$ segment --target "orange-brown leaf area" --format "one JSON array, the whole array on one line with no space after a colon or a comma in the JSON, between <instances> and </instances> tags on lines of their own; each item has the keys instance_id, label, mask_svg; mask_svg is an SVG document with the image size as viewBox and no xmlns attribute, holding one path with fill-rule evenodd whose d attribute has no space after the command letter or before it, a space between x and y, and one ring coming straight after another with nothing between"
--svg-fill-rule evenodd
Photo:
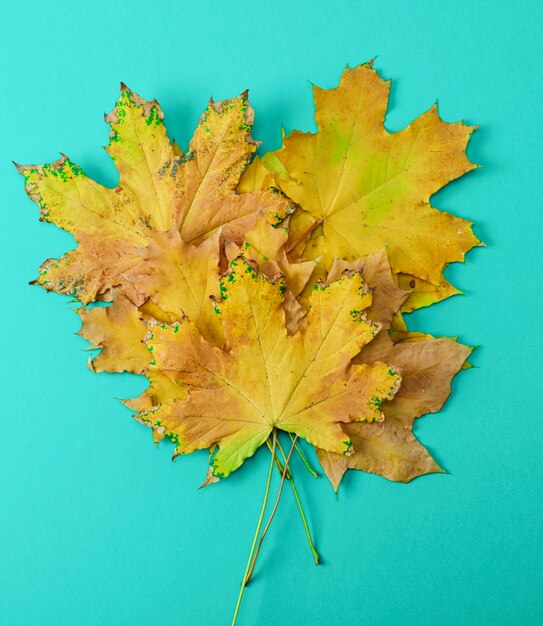
<instances>
[{"instance_id":1,"label":"orange-brown leaf area","mask_svg":"<svg viewBox=\"0 0 543 626\"><path fill-rule=\"evenodd\" d=\"M439 411L448 397L452 378L464 365L472 349L453 339L409 332L401 315L459 293L442 275L447 264L464 259L466 252L479 243L469 222L432 208L431 196L450 181L474 168L464 153L474 127L441 121L435 106L397 134L384 129L389 86L368 63L344 72L337 89L314 89L318 131L314 134L295 131L285 138L282 149L256 158L257 143L251 136L254 114L246 94L220 102L209 101L185 153L168 138L161 108L156 101L146 101L124 86L112 112L105 118L111 129L107 150L119 171L119 184L113 189L97 184L65 156L52 164L19 166L28 196L39 205L41 218L73 234L78 246L60 258L44 261L35 282L47 290L68 295L80 303L81 336L100 352L88 365L96 372L131 372L147 376L150 387L139 397L125 402L139 421L151 428L156 442L167 436L175 443L175 457L203 448L211 450L208 483L230 475L280 430L313 444L326 475L336 491L347 469L356 469L405 483L422 474L443 471L413 433L414 422L421 416ZM106 306L87 306L101 300Z\"/></svg>"}]
</instances>

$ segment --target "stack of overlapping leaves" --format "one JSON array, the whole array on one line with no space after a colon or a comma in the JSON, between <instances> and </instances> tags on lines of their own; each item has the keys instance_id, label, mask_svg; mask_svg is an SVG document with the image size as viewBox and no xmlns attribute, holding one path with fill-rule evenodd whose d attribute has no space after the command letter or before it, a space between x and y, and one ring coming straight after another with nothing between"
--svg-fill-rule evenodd
<instances>
[{"instance_id":1,"label":"stack of overlapping leaves","mask_svg":"<svg viewBox=\"0 0 543 626\"><path fill-rule=\"evenodd\" d=\"M175 456L203 448L211 450L206 483L218 481L237 469L263 445L268 446L284 480L294 482L289 460L297 448L301 438L314 446L325 473L336 490L346 470L357 469L403 482L441 469L411 432L415 419L440 409L448 396L452 377L463 367L471 349L455 340L408 331L401 315L458 293L442 276L445 265L462 260L468 250L479 243L468 222L431 207L430 197L447 183L475 167L464 154L473 127L442 122L435 106L400 132L389 133L384 126L390 85L368 64L345 70L337 89L314 89L317 133L292 132L277 151L254 157L258 144L252 139L253 111L245 94L227 101L209 102L185 154L168 136L157 101L146 102L123 85L113 112L105 117L111 128L108 150L121 176L117 188L101 187L66 157L48 165L17 166L25 178L27 194L39 204L42 218L74 234L77 248L42 265L36 282L48 290L70 295L80 303L81 335L102 351L89 365L97 372L131 372L145 375L151 384L139 398L126 401L138 420L152 429L155 442L167 436L175 443ZM281 431L288 433L288 453L281 446ZM87 306L98 301L111 303L107 306Z\"/></svg>"}]
</instances>

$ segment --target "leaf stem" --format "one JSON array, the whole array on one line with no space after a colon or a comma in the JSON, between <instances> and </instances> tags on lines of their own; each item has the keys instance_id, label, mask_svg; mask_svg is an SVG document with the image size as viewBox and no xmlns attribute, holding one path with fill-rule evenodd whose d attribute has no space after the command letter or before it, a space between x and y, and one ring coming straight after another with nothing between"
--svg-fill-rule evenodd
<instances>
[{"instance_id":1,"label":"leaf stem","mask_svg":"<svg viewBox=\"0 0 543 626\"><path fill-rule=\"evenodd\" d=\"M318 227L323 224L324 220L325 219L321 219L316 221L296 240L286 249L286 254L289 254L291 252L303 241Z\"/></svg>"},{"instance_id":2,"label":"leaf stem","mask_svg":"<svg viewBox=\"0 0 543 626\"><path fill-rule=\"evenodd\" d=\"M258 521L253 540L251 549L243 578L232 622L232 626L235 626L237 619L245 587L248 580L248 576L255 551L255 548L262 524L268 499L274 463L277 440L277 434L275 428L273 431L272 456L268 473L264 497ZM283 471L283 483L286 471Z\"/></svg>"},{"instance_id":3,"label":"leaf stem","mask_svg":"<svg viewBox=\"0 0 543 626\"><path fill-rule=\"evenodd\" d=\"M275 455L275 462L280 475L282 476L282 475L284 468L283 464L282 464L277 455ZM265 441L269 449L272 453L273 455L272 448L273 450L272 444L269 438ZM290 481L292 479L292 475L290 469L288 469L287 472L286 479ZM279 445L279 440L277 442Z\"/></svg>"},{"instance_id":4,"label":"leaf stem","mask_svg":"<svg viewBox=\"0 0 543 626\"><path fill-rule=\"evenodd\" d=\"M295 444L295 449L299 456L302 461L307 469L315 478L319 478L319 474L314 470L307 459L298 445L299 444ZM292 441L293 441L293 437L292 433L288 433L291 440Z\"/></svg>"},{"instance_id":5,"label":"leaf stem","mask_svg":"<svg viewBox=\"0 0 543 626\"><path fill-rule=\"evenodd\" d=\"M302 505L295 485L293 477L291 479L291 484L296 501L299 509L309 545L315 561L315 565L320 565L320 559L318 554L314 546L308 525ZM286 459L285 454L281 445L280 441L278 439L277 443L282 456L284 460Z\"/></svg>"},{"instance_id":6,"label":"leaf stem","mask_svg":"<svg viewBox=\"0 0 543 626\"><path fill-rule=\"evenodd\" d=\"M252 560L252 564L244 580L244 586L247 585L252 575L263 541L265 537L277 510L282 493L291 456L294 450L296 441L299 436L296 435L287 457L286 458L283 472L279 489L275 503L267 523L261 536ZM270 465L273 467L273 457ZM275 448L274 450L274 456L275 454Z\"/></svg>"}]
</instances>

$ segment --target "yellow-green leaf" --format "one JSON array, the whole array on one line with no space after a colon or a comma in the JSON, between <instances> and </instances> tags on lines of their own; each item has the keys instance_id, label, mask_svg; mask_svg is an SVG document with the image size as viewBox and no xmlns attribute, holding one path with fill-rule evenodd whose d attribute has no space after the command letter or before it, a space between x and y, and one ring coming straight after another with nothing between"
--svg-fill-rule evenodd
<instances>
[{"instance_id":1,"label":"yellow-green leaf","mask_svg":"<svg viewBox=\"0 0 543 626\"><path fill-rule=\"evenodd\" d=\"M384 126L390 82L382 80L369 63L352 69L346 69L337 88L326 90L314 87L314 92L318 130L315 134L295 131L285 138L282 149L268 154L248 174L252 180L270 185L260 170L263 164L274 176L275 185L300 206L290 220L290 240L297 258L320 260L317 276L324 277L337 257L350 261L374 252L386 246L393 272L413 275L436 285L441 284L443 267L450 262L463 260L465 253L479 242L472 232L471 223L435 209L430 204L430 197L442 187L475 167L466 157L465 148L474 127L460 123L443 123L435 105L400 132L389 133Z\"/></svg>"}]
</instances>

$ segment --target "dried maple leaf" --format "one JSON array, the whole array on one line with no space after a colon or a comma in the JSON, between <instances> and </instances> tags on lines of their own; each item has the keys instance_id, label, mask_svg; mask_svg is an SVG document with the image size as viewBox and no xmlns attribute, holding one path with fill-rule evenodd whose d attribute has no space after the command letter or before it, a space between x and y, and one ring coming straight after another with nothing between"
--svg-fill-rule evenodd
<instances>
[{"instance_id":1,"label":"dried maple leaf","mask_svg":"<svg viewBox=\"0 0 543 626\"><path fill-rule=\"evenodd\" d=\"M103 187L88 177L65 156L50 165L16 166L24 176L28 195L40 205L41 220L52 222L75 235L79 246L58 260L50 259L42 265L37 282L49 290L72 295L85 305L116 286L122 286L126 294L139 305L146 299L146 293L140 294L126 277L145 257L147 247L156 251L157 240L162 245L169 236L176 245L178 237L188 244L199 244L222 228L223 235L240 242L243 233L255 223L258 210L264 211L274 223L281 220L288 210L287 200L280 194L269 190L238 193L236 188L240 175L257 147L251 136L253 112L247 101L247 94L218 103L211 101L200 121L186 154L180 154L179 148L168 139L161 109L156 101L147 102L123 86L114 110L105 118L112 128L107 150L114 160L120 175L119 185L114 189Z\"/></svg>"},{"instance_id":2,"label":"dried maple leaf","mask_svg":"<svg viewBox=\"0 0 543 626\"><path fill-rule=\"evenodd\" d=\"M356 424L344 424L343 429L353 442L354 453L348 457L318 450L318 456L325 472L336 490L345 472L349 469L356 469L380 475L395 481L407 482L420 475L442 471L423 445L417 440L412 431L414 421L423 415L439 411L450 393L450 381L463 366L472 349L448 338L431 338L426 340L394 344L389 340L382 343L379 352L371 352L370 363L375 358L384 359L398 368L402 377L402 386L392 401L384 403L382 408L386 419L380 424L366 424L363 428Z\"/></svg>"},{"instance_id":3,"label":"dried maple leaf","mask_svg":"<svg viewBox=\"0 0 543 626\"><path fill-rule=\"evenodd\" d=\"M150 360L148 350L142 342L147 328L142 319L142 314L123 294L117 294L111 306L105 307L83 308L76 310L82 321L82 327L78 334L92 343L87 349L101 349L100 353L89 363L89 367L95 372L119 372L126 371L134 373L141 373L147 366Z\"/></svg>"},{"instance_id":4,"label":"dried maple leaf","mask_svg":"<svg viewBox=\"0 0 543 626\"><path fill-rule=\"evenodd\" d=\"M451 379L463 366L472 349L449 338L436 338L419 333L398 333L396 345L386 332L396 311L408 294L396 287L386 255L383 251L352 263L336 260L328 278L333 281L339 273L347 268L359 269L369 286L374 289L374 302L367 315L372 321L381 323L382 329L376 339L362 349L355 362L368 362L383 361L394 365L402 375L402 385L393 399L383 403L382 408L385 418L381 423L367 424L345 423L342 427L353 443L353 453L348 457L317 449L318 457L325 472L336 492L345 472L350 468L381 475L391 480L407 482L418 476L441 470L423 445L419 443L412 432L414 420L426 414L439 411L449 395Z\"/></svg>"},{"instance_id":5,"label":"dried maple leaf","mask_svg":"<svg viewBox=\"0 0 543 626\"><path fill-rule=\"evenodd\" d=\"M353 260L387 246L393 272L411 275L421 280L422 295L417 298L419 283L417 279L408 307L415 308L452 295L452 288L445 283L441 273L446 264L463 259L466 252L480 243L472 232L471 223L435 209L430 205L430 196L448 183L475 167L465 156L465 147L474 128L461 123L448 124L441 120L435 106L399 132L389 133L384 127L389 88L369 63L352 69L346 69L337 88L326 90L314 87L318 132L314 134L295 131L285 138L283 147L253 162L240 182L239 189L266 188L274 184L300 206L290 220L290 247L296 257L320 260L315 277L324 277L336 258Z\"/></svg>"},{"instance_id":6,"label":"dried maple leaf","mask_svg":"<svg viewBox=\"0 0 543 626\"><path fill-rule=\"evenodd\" d=\"M107 309L79 310L83 325L79 334L92 343L89 349L103 348L103 352L91 362L94 371L143 373L151 361L150 352L142 343L147 330L142 318L172 322L186 315L191 320L195 319L197 328L204 338L220 347L224 340L221 323L210 301L210 295L219 293L218 247L213 237L197 247L179 242L177 246L163 245L148 253L146 259L136 267L131 276L132 283L151 295L151 299L138 309L122 296L116 297L112 306ZM283 304L288 330L292 334L298 329L305 314L296 297L306 285L314 268L314 262L291 263L283 250L288 236L285 228L272 226L261 211L255 226L245 233L241 247L226 239L226 256L230 262L243 250L245 257L257 263L260 270L272 280L282 272L288 287L285 291ZM152 386L139 398L124 402L136 410L149 409L155 404L171 400ZM162 260L164 255L177 257L176 262ZM119 322L126 324L120 328Z\"/></svg>"},{"instance_id":7,"label":"dried maple leaf","mask_svg":"<svg viewBox=\"0 0 543 626\"><path fill-rule=\"evenodd\" d=\"M222 323L228 349L222 350L208 343L188 319L172 324L152 324L146 343L153 354L151 369L183 383L188 389L188 397L163 404L139 415L139 419L176 442L176 456L218 444L219 448L213 458L212 472L215 477L226 476L237 468L265 442L274 428L291 432L326 450L347 454L351 452L351 442L339 425L341 421L381 421L380 402L394 395L399 385L399 375L384 362L353 365L351 360L373 337L379 326L366 319L363 313L373 301L359 272L347 272L329 285L316 284L307 318L301 328L293 337L287 333L283 304L284 280L278 276L274 282L258 272L243 257L232 261L229 273L221 279L221 299L216 305L217 313Z\"/></svg>"}]
</instances>

